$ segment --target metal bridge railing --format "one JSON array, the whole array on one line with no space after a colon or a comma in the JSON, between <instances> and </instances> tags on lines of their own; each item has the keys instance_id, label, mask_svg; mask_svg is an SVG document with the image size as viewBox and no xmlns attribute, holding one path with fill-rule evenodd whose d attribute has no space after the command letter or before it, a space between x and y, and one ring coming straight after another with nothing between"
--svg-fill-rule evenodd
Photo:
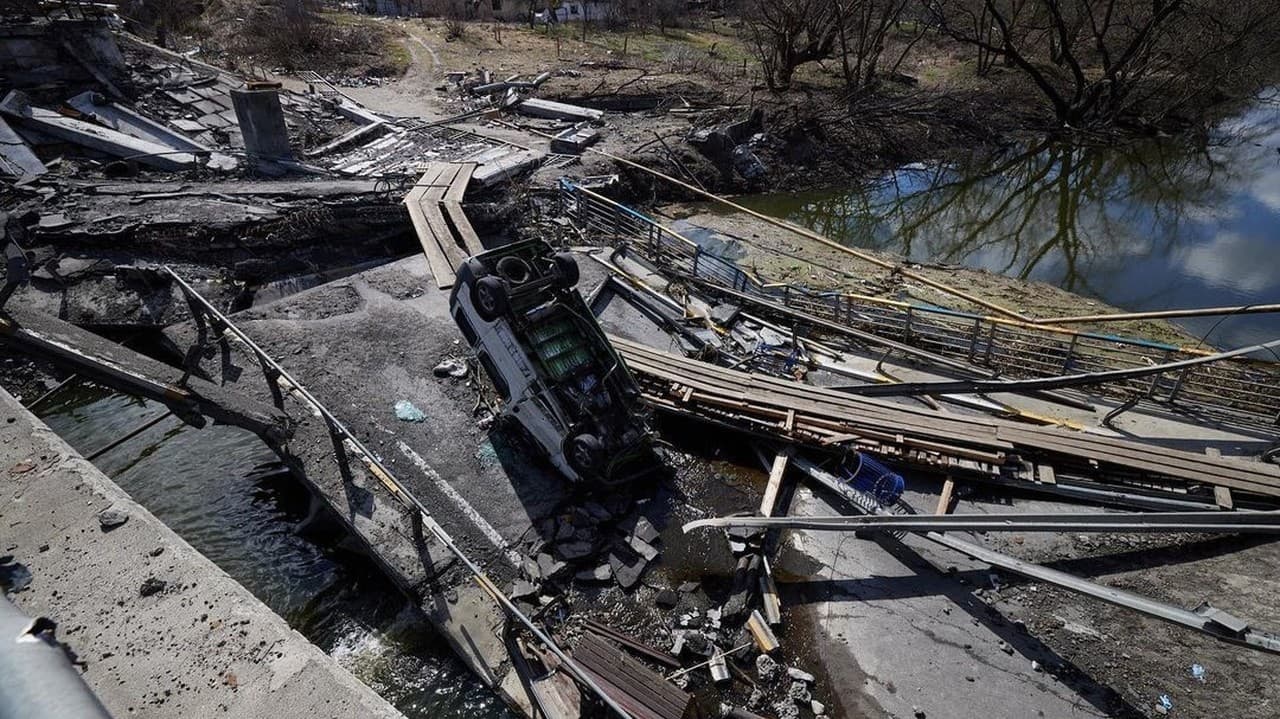
<instances>
[{"instance_id":1,"label":"metal bridge railing","mask_svg":"<svg viewBox=\"0 0 1280 719\"><path fill-rule=\"evenodd\" d=\"M1009 377L1040 377L1157 365L1211 354L1211 350L1185 347L1139 339L1022 322L939 307L841 292L815 290L800 285L767 283L738 266L736 262L704 251L696 243L630 208L565 180L560 185L561 211L591 238L623 244L659 267L684 273L723 287L755 295L820 318L971 363ZM1280 422L1280 363L1243 358L1222 361L1098 387L1100 392L1128 399L1135 397L1213 413L1246 424L1273 427Z\"/></svg>"}]
</instances>

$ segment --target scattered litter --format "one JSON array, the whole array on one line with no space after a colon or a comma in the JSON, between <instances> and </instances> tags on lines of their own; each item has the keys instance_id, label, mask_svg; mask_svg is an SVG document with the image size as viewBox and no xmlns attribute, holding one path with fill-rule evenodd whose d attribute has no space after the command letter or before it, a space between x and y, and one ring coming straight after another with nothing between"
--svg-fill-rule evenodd
<instances>
[{"instance_id":1,"label":"scattered litter","mask_svg":"<svg viewBox=\"0 0 1280 719\"><path fill-rule=\"evenodd\" d=\"M1206 683L1206 669L1201 665L1197 663L1193 663L1190 668L1191 677L1202 683Z\"/></svg>"},{"instance_id":2,"label":"scattered litter","mask_svg":"<svg viewBox=\"0 0 1280 719\"><path fill-rule=\"evenodd\" d=\"M419 423L425 421L426 417L425 413L407 400L398 400L394 406L394 410L396 417L402 421Z\"/></svg>"},{"instance_id":3,"label":"scattered litter","mask_svg":"<svg viewBox=\"0 0 1280 719\"><path fill-rule=\"evenodd\" d=\"M1155 707L1156 712L1163 715L1169 713L1173 708L1173 703L1168 694L1163 694L1158 698L1158 702Z\"/></svg>"}]
</instances>

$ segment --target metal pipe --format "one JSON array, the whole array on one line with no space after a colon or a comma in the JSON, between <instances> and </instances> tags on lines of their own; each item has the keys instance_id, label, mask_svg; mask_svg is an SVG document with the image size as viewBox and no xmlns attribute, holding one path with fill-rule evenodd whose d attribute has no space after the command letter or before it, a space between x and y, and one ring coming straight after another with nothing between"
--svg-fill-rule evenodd
<instances>
[{"instance_id":1,"label":"metal pipe","mask_svg":"<svg viewBox=\"0 0 1280 719\"><path fill-rule=\"evenodd\" d=\"M1058 317L1033 320L1037 324L1071 324L1095 322L1182 318L1225 315L1236 315L1280 312L1280 304L1253 304L1251 305L1182 309L1154 311Z\"/></svg>"},{"instance_id":2,"label":"metal pipe","mask_svg":"<svg viewBox=\"0 0 1280 719\"><path fill-rule=\"evenodd\" d=\"M1272 653L1280 653L1280 635L1253 629L1245 622L1205 603L1193 610L1184 609L1127 591L1106 586L1063 572L1021 560L936 531L927 531L922 537L988 564L1036 580L1051 584L1159 619L1202 632L1221 640ZM868 495L846 484L801 457L793 457L791 464L821 485L845 498L856 507L870 514L885 515L891 514Z\"/></svg>"},{"instance_id":3,"label":"metal pipe","mask_svg":"<svg viewBox=\"0 0 1280 719\"><path fill-rule=\"evenodd\" d=\"M824 531L899 531L922 532L932 531L1025 532L1104 532L1137 533L1165 532L1176 533L1280 533L1280 512L1213 512L1011 514L971 515L895 515L772 517L730 516L695 520L682 525L685 532L701 528L722 527L802 529Z\"/></svg>"},{"instance_id":4,"label":"metal pipe","mask_svg":"<svg viewBox=\"0 0 1280 719\"><path fill-rule=\"evenodd\" d=\"M423 524L448 551L461 561L479 584L487 591L509 616L514 617L557 657L573 677L601 698L608 707L624 719L630 719L631 715L611 697L567 654L540 628L519 609L455 543L449 534L435 520L425 506L353 433L282 366L269 356L246 334L237 327L175 272L171 267L166 265L162 268L170 275L185 294L192 299L243 343L263 362L269 364L325 421L332 432L339 434L357 450L365 461L369 463L394 486L397 495L408 501L422 516Z\"/></svg>"},{"instance_id":5,"label":"metal pipe","mask_svg":"<svg viewBox=\"0 0 1280 719\"><path fill-rule=\"evenodd\" d=\"M1143 367L1022 380L969 380L904 383L888 385L871 385L843 390L866 396L905 396L925 394L956 393L1022 392L1069 388L1111 382L1125 381L1220 361L1280 346L1280 338L1271 341L1216 354Z\"/></svg>"},{"instance_id":6,"label":"metal pipe","mask_svg":"<svg viewBox=\"0 0 1280 719\"><path fill-rule=\"evenodd\" d=\"M66 651L54 637L55 623L43 617L32 619L21 613L0 591L0 715L9 719L47 719L53 717L65 717L79 719L111 719L110 714L88 686L70 661Z\"/></svg>"}]
</instances>

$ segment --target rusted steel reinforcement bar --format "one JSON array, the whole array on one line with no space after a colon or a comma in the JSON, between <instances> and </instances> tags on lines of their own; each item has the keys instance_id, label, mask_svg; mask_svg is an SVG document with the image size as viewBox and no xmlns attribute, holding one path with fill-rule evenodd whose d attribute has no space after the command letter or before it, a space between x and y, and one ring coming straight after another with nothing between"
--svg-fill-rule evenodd
<instances>
[{"instance_id":1,"label":"rusted steel reinforcement bar","mask_svg":"<svg viewBox=\"0 0 1280 719\"><path fill-rule=\"evenodd\" d=\"M719 517L691 521L682 526L686 533L694 529L720 527L805 529L823 531L971 531L988 532L1011 531L1033 533L1037 532L1204 533L1280 533L1280 512L1214 512L1011 514L971 515L897 515L887 516Z\"/></svg>"},{"instance_id":2,"label":"rusted steel reinforcement bar","mask_svg":"<svg viewBox=\"0 0 1280 719\"><path fill-rule=\"evenodd\" d=\"M553 639L520 610L456 544L443 527L438 524L426 507L344 424L284 368L177 274L172 268L165 265L164 269L187 296L202 307L210 316L230 332L263 363L270 366L326 423L332 433L343 438L343 445L349 445L375 470L381 482L388 483L395 496L408 504L421 515L424 527L465 566L477 582L509 616L520 622L534 637L551 651L571 675L582 685L597 695L608 708L624 719L630 719L631 715L595 682L572 657L558 646Z\"/></svg>"},{"instance_id":3,"label":"rusted steel reinforcement bar","mask_svg":"<svg viewBox=\"0 0 1280 719\"><path fill-rule=\"evenodd\" d=\"M1202 632L1220 640L1271 653L1280 653L1280 637L1273 633L1254 629L1246 622L1205 602L1192 611L1124 590L1106 586L1073 575L1019 559L937 531L928 531L921 534L924 538L993 566L1138 612L1142 614ZM843 497L861 511L882 516L892 514L868 496L802 458L793 458L792 465L820 485Z\"/></svg>"}]
</instances>

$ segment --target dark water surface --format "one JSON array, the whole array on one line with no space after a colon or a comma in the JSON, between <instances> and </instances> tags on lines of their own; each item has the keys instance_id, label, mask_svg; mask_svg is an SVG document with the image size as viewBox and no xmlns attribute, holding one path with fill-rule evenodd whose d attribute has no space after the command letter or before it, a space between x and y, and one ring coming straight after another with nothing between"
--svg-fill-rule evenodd
<instances>
[{"instance_id":1,"label":"dark water surface","mask_svg":"<svg viewBox=\"0 0 1280 719\"><path fill-rule=\"evenodd\" d=\"M394 586L363 555L344 549L346 537L340 528L300 535L296 529L309 512L308 492L293 477L252 478L254 468L277 458L253 433L218 425L196 430L171 417L93 462L135 499L312 641L412 719L510 718L502 703L476 680ZM42 410L42 420L86 456L164 411L164 407L82 384L62 392Z\"/></svg>"},{"instance_id":2,"label":"dark water surface","mask_svg":"<svg viewBox=\"0 0 1280 719\"><path fill-rule=\"evenodd\" d=\"M957 164L921 164L901 168L877 182L849 190L741 198L745 206L795 222L850 245L896 253L912 260L958 264L1051 283L1130 311L1280 302L1280 94L1278 90L1204 136L1148 140L1121 146L1077 146L1048 142L994 155L975 156ZM1280 337L1280 316L1234 316L1215 327L1216 319L1186 320L1184 325L1199 336L1213 329L1209 342L1230 348Z\"/></svg>"}]
</instances>

